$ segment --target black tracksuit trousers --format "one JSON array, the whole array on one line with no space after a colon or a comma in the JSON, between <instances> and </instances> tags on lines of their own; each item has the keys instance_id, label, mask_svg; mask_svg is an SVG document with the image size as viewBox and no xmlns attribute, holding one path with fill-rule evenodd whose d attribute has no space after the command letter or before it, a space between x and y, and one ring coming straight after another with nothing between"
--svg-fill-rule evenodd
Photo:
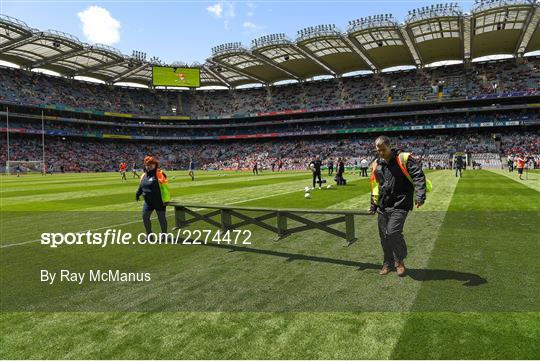
<instances>
[{"instance_id":1,"label":"black tracksuit trousers","mask_svg":"<svg viewBox=\"0 0 540 361\"><path fill-rule=\"evenodd\" d=\"M388 209L384 210L378 209L378 226L381 243L384 255L384 263L390 267L394 267L394 263L398 261L403 261L407 255L407 248L403 234L403 228L409 211L400 209Z\"/></svg>"}]
</instances>

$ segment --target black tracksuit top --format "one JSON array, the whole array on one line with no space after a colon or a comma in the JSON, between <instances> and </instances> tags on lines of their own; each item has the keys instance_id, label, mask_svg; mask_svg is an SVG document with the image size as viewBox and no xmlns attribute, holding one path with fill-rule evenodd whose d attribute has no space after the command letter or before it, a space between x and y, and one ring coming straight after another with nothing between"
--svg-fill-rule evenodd
<instances>
[{"instance_id":1,"label":"black tracksuit top","mask_svg":"<svg viewBox=\"0 0 540 361\"><path fill-rule=\"evenodd\" d=\"M147 204L159 207L163 206L159 184L156 174L156 169L145 173L145 175L141 181L138 189L136 195L138 197L143 194L144 199ZM162 174L166 177L165 173Z\"/></svg>"},{"instance_id":2,"label":"black tracksuit top","mask_svg":"<svg viewBox=\"0 0 540 361\"><path fill-rule=\"evenodd\" d=\"M424 202L426 198L426 181L425 176L419 163L411 155L408 159L406 167L414 183L414 186L403 173L396 159L400 151L392 150L392 157L388 165L384 159L377 159L378 164L375 170L375 176L379 185L379 197L378 204L374 203L373 196L371 199L371 209L376 211L377 207L383 209L395 209L412 210L414 203L413 196L416 189L416 201Z\"/></svg>"}]
</instances>

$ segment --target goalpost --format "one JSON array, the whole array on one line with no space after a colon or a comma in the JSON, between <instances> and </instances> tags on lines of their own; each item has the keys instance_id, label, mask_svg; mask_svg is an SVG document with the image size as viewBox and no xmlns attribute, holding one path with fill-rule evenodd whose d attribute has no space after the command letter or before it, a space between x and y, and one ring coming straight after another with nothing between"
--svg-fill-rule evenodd
<instances>
[{"instance_id":1,"label":"goalpost","mask_svg":"<svg viewBox=\"0 0 540 361\"><path fill-rule=\"evenodd\" d=\"M16 174L18 168L21 173L41 173L44 169L43 164L44 164L42 160L26 160L22 161L18 160L10 160L6 162L6 173Z\"/></svg>"},{"instance_id":2,"label":"goalpost","mask_svg":"<svg viewBox=\"0 0 540 361\"><path fill-rule=\"evenodd\" d=\"M6 111L6 135L7 157L5 167L5 172L8 174L16 172L18 166L21 173L27 173L32 172L45 173L45 141L44 118L44 113L42 109L41 113L42 129L41 135L42 133L42 160L11 160L10 143L9 116L9 109L7 106Z\"/></svg>"}]
</instances>

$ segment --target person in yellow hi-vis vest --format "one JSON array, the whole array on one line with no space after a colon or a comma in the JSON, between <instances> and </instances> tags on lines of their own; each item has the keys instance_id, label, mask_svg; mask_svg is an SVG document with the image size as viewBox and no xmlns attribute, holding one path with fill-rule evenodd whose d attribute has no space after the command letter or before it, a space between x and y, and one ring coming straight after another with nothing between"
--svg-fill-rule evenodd
<instances>
[{"instance_id":1,"label":"person in yellow hi-vis vest","mask_svg":"<svg viewBox=\"0 0 540 361\"><path fill-rule=\"evenodd\" d=\"M409 153L402 152L391 148L390 139L385 136L380 136L375 141L378 157L373 161L370 179L371 189L371 201L370 214L378 213L378 228L384 256L383 265L379 273L386 276L395 266L398 276L404 276L406 272L404 261L407 255L407 248L403 233L404 224L409 211L413 209L414 203L417 208L422 206L426 199L426 178L418 161Z\"/></svg>"}]
</instances>

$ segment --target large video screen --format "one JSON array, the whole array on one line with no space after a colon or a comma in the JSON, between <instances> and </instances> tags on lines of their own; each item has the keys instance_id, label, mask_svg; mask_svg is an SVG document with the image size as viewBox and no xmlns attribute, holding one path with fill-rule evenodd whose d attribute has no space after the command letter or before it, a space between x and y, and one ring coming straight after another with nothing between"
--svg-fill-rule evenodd
<instances>
[{"instance_id":1,"label":"large video screen","mask_svg":"<svg viewBox=\"0 0 540 361\"><path fill-rule=\"evenodd\" d=\"M187 87L200 87L200 68L168 67L154 66L152 70L153 86L164 86Z\"/></svg>"}]
</instances>

